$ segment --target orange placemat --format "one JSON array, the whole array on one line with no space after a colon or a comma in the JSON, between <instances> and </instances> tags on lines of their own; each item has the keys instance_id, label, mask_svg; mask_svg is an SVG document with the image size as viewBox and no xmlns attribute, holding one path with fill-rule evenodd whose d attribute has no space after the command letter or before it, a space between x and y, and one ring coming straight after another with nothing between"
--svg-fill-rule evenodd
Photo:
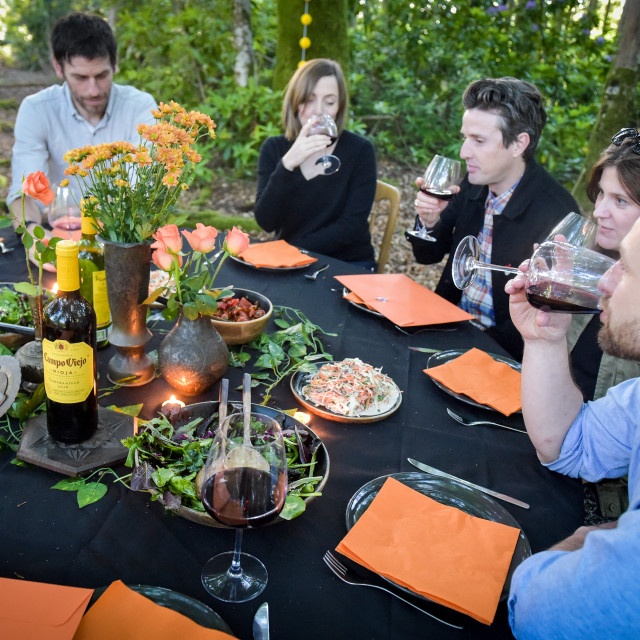
<instances>
[{"instance_id":1,"label":"orange placemat","mask_svg":"<svg viewBox=\"0 0 640 640\"><path fill-rule=\"evenodd\" d=\"M178 638L187 638L191 640L228 640L233 637L221 631L202 627L184 615L155 603L138 593L130 589L121 581L114 581L82 619L74 640L174 640Z\"/></svg>"},{"instance_id":2,"label":"orange placemat","mask_svg":"<svg viewBox=\"0 0 640 640\"><path fill-rule=\"evenodd\" d=\"M5 640L72 640L94 590L5 578L0 578L0 639Z\"/></svg>"},{"instance_id":3,"label":"orange placemat","mask_svg":"<svg viewBox=\"0 0 640 640\"><path fill-rule=\"evenodd\" d=\"M507 416L521 409L521 373L515 370L507 364L495 360L488 354L476 348L472 348L464 354L442 365L423 370L425 373L456 393L466 395L479 403L492 407Z\"/></svg>"},{"instance_id":4,"label":"orange placemat","mask_svg":"<svg viewBox=\"0 0 640 640\"><path fill-rule=\"evenodd\" d=\"M268 242L251 244L248 248L239 255L240 258L257 267L268 267L275 268L303 266L314 262L318 260L304 253L284 240L277 240Z\"/></svg>"},{"instance_id":5,"label":"orange placemat","mask_svg":"<svg viewBox=\"0 0 640 640\"><path fill-rule=\"evenodd\" d=\"M369 569L430 599L468 615L486 624L492 624L520 531L509 526L471 516L453 507L443 505L389 477L368 508L340 543L336 550Z\"/></svg>"},{"instance_id":6,"label":"orange placemat","mask_svg":"<svg viewBox=\"0 0 640 640\"><path fill-rule=\"evenodd\" d=\"M351 275L335 276L337 280L355 294L369 307L379 312L398 326L404 327L428 325L470 320L474 317L403 274L364 274L362 275Z\"/></svg>"}]
</instances>

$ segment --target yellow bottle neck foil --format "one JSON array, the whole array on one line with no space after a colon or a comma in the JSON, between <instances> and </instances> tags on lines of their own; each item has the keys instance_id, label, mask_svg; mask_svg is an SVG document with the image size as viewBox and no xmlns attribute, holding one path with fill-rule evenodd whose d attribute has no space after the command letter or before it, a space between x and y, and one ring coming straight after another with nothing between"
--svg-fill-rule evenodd
<instances>
[{"instance_id":1,"label":"yellow bottle neck foil","mask_svg":"<svg viewBox=\"0 0 640 640\"><path fill-rule=\"evenodd\" d=\"M81 234L86 235L95 236L98 232L93 219L89 216L85 214L84 210L82 210L81 219Z\"/></svg>"},{"instance_id":2,"label":"yellow bottle neck foil","mask_svg":"<svg viewBox=\"0 0 640 640\"><path fill-rule=\"evenodd\" d=\"M76 242L72 240L62 240L56 244L56 248L58 287L59 291L71 292L80 289L78 257L78 246Z\"/></svg>"}]
</instances>

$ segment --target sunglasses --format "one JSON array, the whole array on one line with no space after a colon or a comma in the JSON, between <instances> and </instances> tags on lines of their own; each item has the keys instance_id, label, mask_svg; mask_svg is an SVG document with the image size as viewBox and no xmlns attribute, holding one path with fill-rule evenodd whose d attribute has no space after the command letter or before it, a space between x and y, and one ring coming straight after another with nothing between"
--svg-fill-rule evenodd
<instances>
[{"instance_id":1,"label":"sunglasses","mask_svg":"<svg viewBox=\"0 0 640 640\"><path fill-rule=\"evenodd\" d=\"M637 129L631 128L623 128L611 138L612 142L615 146L621 146L624 141L629 138L632 138L632 142L634 140L640 139L640 134ZM636 144L632 147L632 151L636 154L640 155L640 142L636 142Z\"/></svg>"}]
</instances>

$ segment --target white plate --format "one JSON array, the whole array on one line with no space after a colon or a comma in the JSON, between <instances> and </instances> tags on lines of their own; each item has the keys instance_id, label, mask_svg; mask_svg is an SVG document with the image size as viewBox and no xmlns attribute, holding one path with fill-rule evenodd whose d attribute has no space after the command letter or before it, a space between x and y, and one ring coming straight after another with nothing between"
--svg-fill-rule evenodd
<instances>
[{"instance_id":1,"label":"white plate","mask_svg":"<svg viewBox=\"0 0 640 640\"><path fill-rule=\"evenodd\" d=\"M230 255L230 258L236 262L245 266L258 270L264 271L283 272L299 270L306 269L310 266L316 264L317 260L313 262L307 264L287 267L269 267L257 266L250 263L244 260L237 256ZM308 253L305 251L301 250L302 253Z\"/></svg>"}]
</instances>

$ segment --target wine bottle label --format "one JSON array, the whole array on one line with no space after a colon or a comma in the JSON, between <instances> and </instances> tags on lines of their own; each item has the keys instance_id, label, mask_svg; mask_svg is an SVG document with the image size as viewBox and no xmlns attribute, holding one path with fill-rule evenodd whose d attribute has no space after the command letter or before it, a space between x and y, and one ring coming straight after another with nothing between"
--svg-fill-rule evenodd
<instances>
[{"instance_id":1,"label":"wine bottle label","mask_svg":"<svg viewBox=\"0 0 640 640\"><path fill-rule=\"evenodd\" d=\"M44 381L46 394L50 400L64 404L70 404L84 401L94 388L94 374L93 351L92 347L84 342L70 343L64 340L51 341L44 338L42 345L43 349Z\"/></svg>"},{"instance_id":2,"label":"wine bottle label","mask_svg":"<svg viewBox=\"0 0 640 640\"><path fill-rule=\"evenodd\" d=\"M107 293L106 280L106 274L104 270L99 271L94 271L92 275L93 281L93 306L96 314L97 326L101 327L110 323L111 317Z\"/></svg>"},{"instance_id":3,"label":"wine bottle label","mask_svg":"<svg viewBox=\"0 0 640 640\"><path fill-rule=\"evenodd\" d=\"M108 339L108 338L110 334L111 325L101 329L97 329L96 334L97 338L97 342L98 344Z\"/></svg>"}]
</instances>

